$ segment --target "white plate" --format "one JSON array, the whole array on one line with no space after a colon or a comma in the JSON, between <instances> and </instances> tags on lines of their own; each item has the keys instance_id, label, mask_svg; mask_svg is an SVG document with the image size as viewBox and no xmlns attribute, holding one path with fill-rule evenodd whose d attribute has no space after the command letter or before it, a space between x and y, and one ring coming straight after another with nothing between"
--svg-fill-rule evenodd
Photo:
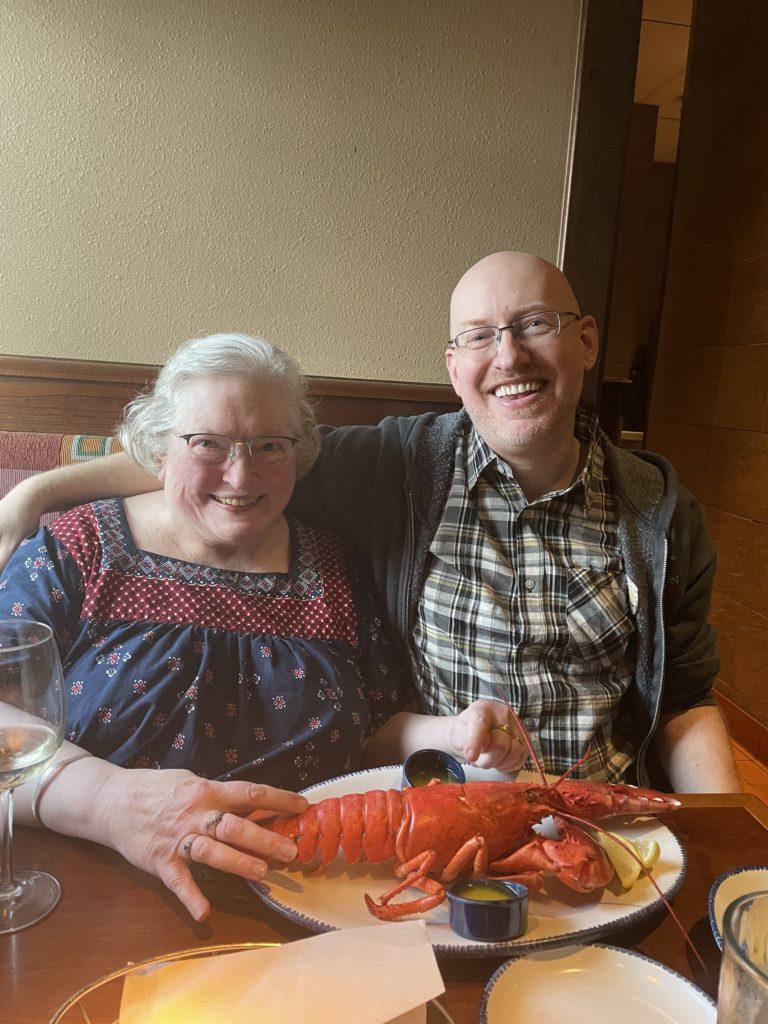
<instances>
[{"instance_id":1,"label":"white plate","mask_svg":"<svg viewBox=\"0 0 768 1024\"><path fill-rule=\"evenodd\" d=\"M724 913L729 904L739 897L754 892L768 890L768 866L757 865L738 868L721 874L712 885L709 896L709 918L715 941L722 952L722 931Z\"/></svg>"},{"instance_id":2,"label":"white plate","mask_svg":"<svg viewBox=\"0 0 768 1024\"><path fill-rule=\"evenodd\" d=\"M485 943L461 937L450 928L448 901L424 914L430 939L438 953L477 957L501 955L566 944L602 936L630 926L658 910L662 903L648 878L641 878L628 892L617 895L606 889L586 897L571 891L555 881L549 881L541 893L532 893L529 903L529 927L525 935L505 943ZM348 867L339 857L321 873L309 866L269 871L261 883L248 883L270 906L298 923L317 932L374 924L363 899L366 891L376 899L395 885L390 864L372 866L364 862ZM685 876L685 855L675 834L652 816L627 823L628 819L612 819L611 825L633 839L655 839L661 847L661 855L653 869L653 876L668 900L677 892ZM313 786L303 792L313 801L374 789L400 788L401 766L389 766L347 775ZM509 779L499 773L466 767L468 781L504 781ZM528 773L519 773L520 782L534 778Z\"/></svg>"},{"instance_id":3,"label":"white plate","mask_svg":"<svg viewBox=\"0 0 768 1024\"><path fill-rule=\"evenodd\" d=\"M709 996L679 974L640 954L609 946L569 946L538 952L507 962L491 978L485 990L479 1016L479 1024L557 1024L670 1024L716 1024L716 1006Z\"/></svg>"}]
</instances>

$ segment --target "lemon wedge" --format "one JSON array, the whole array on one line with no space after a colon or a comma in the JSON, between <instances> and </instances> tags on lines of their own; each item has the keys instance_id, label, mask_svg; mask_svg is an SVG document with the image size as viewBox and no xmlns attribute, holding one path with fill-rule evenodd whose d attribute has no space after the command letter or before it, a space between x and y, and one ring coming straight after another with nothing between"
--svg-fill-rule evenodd
<instances>
[{"instance_id":1,"label":"lemon wedge","mask_svg":"<svg viewBox=\"0 0 768 1024\"><path fill-rule=\"evenodd\" d=\"M627 890L633 886L638 879L642 871L641 864L648 870L657 861L660 855L660 845L654 840L633 840L624 835L617 833L593 833L593 837L606 853L614 868L623 889ZM629 851L633 852L641 863L633 857Z\"/></svg>"}]
</instances>

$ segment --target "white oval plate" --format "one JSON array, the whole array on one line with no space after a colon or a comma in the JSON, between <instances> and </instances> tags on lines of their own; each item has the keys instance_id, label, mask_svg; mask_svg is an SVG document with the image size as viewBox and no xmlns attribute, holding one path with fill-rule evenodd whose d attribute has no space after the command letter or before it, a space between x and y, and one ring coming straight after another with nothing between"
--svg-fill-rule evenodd
<instances>
[{"instance_id":1,"label":"white oval plate","mask_svg":"<svg viewBox=\"0 0 768 1024\"><path fill-rule=\"evenodd\" d=\"M754 892L768 890L768 866L757 865L737 868L724 873L717 877L710 890L708 905L710 923L715 940L720 950L723 950L722 933L724 913L729 904L739 897Z\"/></svg>"},{"instance_id":2,"label":"white oval plate","mask_svg":"<svg viewBox=\"0 0 768 1024\"><path fill-rule=\"evenodd\" d=\"M505 963L491 978L486 987L480 1009L479 1024L558 1024L589 1022L595 1024L666 1024L716 1024L716 1006L709 996L679 974L640 954L609 946L565 946L557 950L540 951Z\"/></svg>"},{"instance_id":3,"label":"white oval plate","mask_svg":"<svg viewBox=\"0 0 768 1024\"><path fill-rule=\"evenodd\" d=\"M600 937L633 925L657 911L663 904L650 881L643 877L628 892L617 895L607 889L586 896L570 891L556 881L547 882L544 891L531 894L529 905L529 928L523 937L500 943L485 943L461 937L450 928L448 901L424 914L430 939L437 953L477 957L508 955ZM320 873L310 866L268 871L262 883L249 883L256 893L281 914L316 932L375 924L364 903L364 892L377 898L395 885L390 864L372 866L364 863L348 866L339 857ZM613 819L611 825L633 839L655 839L661 847L661 854L652 874L668 900L674 897L685 876L685 854L675 834L652 816L626 823L627 819ZM389 766L346 775L314 786L303 791L312 801L375 789L399 788L402 766ZM468 781L508 781L508 776L467 766ZM533 779L532 775L520 773L519 781Z\"/></svg>"}]
</instances>

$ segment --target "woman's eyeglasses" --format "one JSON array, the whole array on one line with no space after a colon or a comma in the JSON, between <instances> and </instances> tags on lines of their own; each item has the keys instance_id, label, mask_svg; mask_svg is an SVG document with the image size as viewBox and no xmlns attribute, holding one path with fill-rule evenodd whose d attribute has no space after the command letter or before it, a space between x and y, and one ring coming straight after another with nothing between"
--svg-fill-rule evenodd
<instances>
[{"instance_id":1,"label":"woman's eyeglasses","mask_svg":"<svg viewBox=\"0 0 768 1024\"><path fill-rule=\"evenodd\" d=\"M223 435L203 433L176 435L185 441L193 458L205 464L222 466L236 459L238 448L245 448L250 459L258 466L274 466L288 461L299 439L295 437L275 435L258 435L253 438L242 440L235 440Z\"/></svg>"}]
</instances>

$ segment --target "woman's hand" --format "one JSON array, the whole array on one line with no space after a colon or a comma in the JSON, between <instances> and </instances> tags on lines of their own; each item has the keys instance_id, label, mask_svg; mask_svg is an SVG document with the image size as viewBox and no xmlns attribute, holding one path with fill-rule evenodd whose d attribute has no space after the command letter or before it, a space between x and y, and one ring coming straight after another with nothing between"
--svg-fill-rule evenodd
<instances>
[{"instance_id":1,"label":"woman's hand","mask_svg":"<svg viewBox=\"0 0 768 1024\"><path fill-rule=\"evenodd\" d=\"M117 850L133 864L159 877L180 900L195 920L204 920L210 912L210 905L193 878L191 864L196 862L249 879L261 880L267 869L267 861L291 862L297 853L294 843L261 827L253 818L262 820L276 813L299 814L308 804L304 797L265 785L241 781L219 782L205 780L185 770L152 770L130 769L111 773L98 796L102 808L101 841Z\"/></svg>"},{"instance_id":2,"label":"woman's hand","mask_svg":"<svg viewBox=\"0 0 768 1024\"><path fill-rule=\"evenodd\" d=\"M448 738L453 751L470 763L483 769L494 768L503 772L516 772L522 767L528 756L528 748L515 721L503 702L482 699L476 701L458 715L449 719Z\"/></svg>"},{"instance_id":3,"label":"woman's hand","mask_svg":"<svg viewBox=\"0 0 768 1024\"><path fill-rule=\"evenodd\" d=\"M27 490L19 484L0 501L0 570L1 572L23 539L38 528L42 512L31 498L27 496Z\"/></svg>"}]
</instances>

